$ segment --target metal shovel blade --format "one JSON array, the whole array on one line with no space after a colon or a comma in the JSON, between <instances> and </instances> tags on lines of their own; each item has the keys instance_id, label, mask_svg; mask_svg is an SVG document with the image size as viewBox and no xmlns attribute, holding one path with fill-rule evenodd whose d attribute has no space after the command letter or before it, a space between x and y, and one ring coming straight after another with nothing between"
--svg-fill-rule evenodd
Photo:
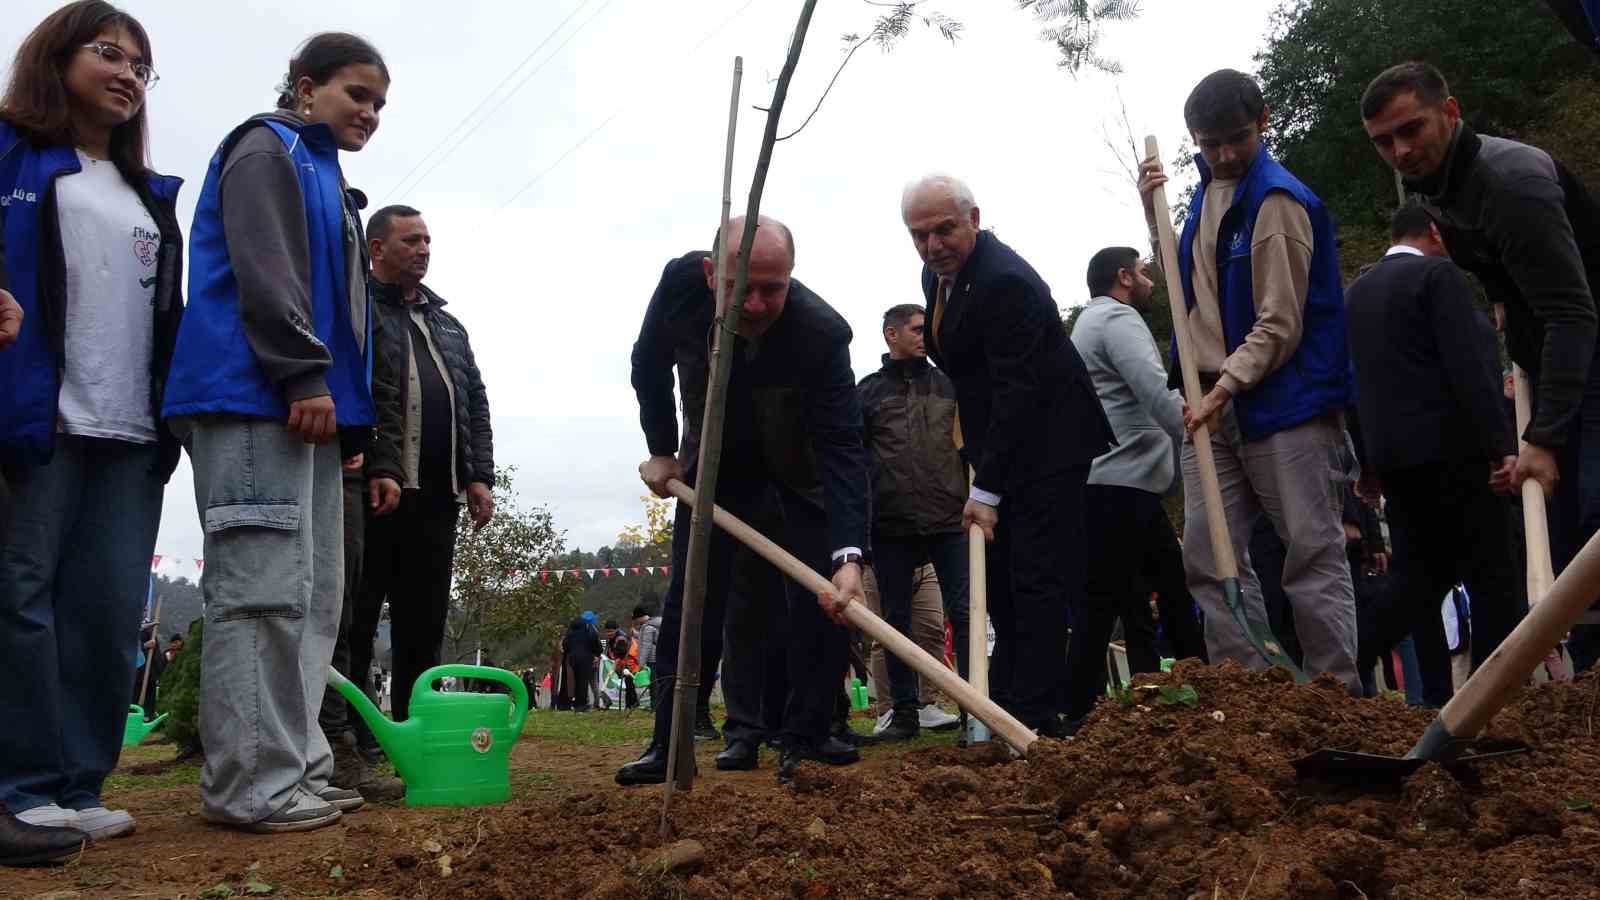
<instances>
[{"instance_id":1,"label":"metal shovel blade","mask_svg":"<svg viewBox=\"0 0 1600 900\"><path fill-rule=\"evenodd\" d=\"M1428 761L1423 759L1323 748L1303 757L1293 760L1292 764L1300 778L1351 783L1397 783L1409 776Z\"/></svg>"},{"instance_id":2,"label":"metal shovel blade","mask_svg":"<svg viewBox=\"0 0 1600 900\"><path fill-rule=\"evenodd\" d=\"M1272 664L1291 673L1297 683L1308 683L1310 678L1284 651L1275 638L1263 638L1250 624L1243 608L1242 593L1239 580L1235 577L1223 579L1223 590L1226 604L1238 628L1253 648Z\"/></svg>"},{"instance_id":3,"label":"metal shovel blade","mask_svg":"<svg viewBox=\"0 0 1600 900\"><path fill-rule=\"evenodd\" d=\"M1483 760L1529 752L1530 748L1520 741L1496 738L1480 738L1473 740L1454 740L1431 755L1419 754L1416 749L1402 757L1325 748L1291 762L1300 778L1348 783L1369 784L1399 783L1431 760L1447 768L1455 768Z\"/></svg>"}]
</instances>

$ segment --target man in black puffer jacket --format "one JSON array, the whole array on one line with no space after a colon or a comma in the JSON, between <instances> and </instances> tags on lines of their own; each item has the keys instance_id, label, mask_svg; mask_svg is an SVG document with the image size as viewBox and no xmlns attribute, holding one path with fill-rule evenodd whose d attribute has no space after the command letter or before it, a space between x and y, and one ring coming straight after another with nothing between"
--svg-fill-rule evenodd
<instances>
[{"instance_id":1,"label":"man in black puffer jacket","mask_svg":"<svg viewBox=\"0 0 1600 900\"><path fill-rule=\"evenodd\" d=\"M352 670L367 671L382 604L390 603L393 655L393 718L406 720L413 681L425 670L437 664L447 610L459 505L465 504L476 528L487 524L494 513L491 491L495 481L492 432L486 392L463 325L443 309L444 301L420 283L427 272L431 237L417 209L390 205L372 215L367 234L372 260L371 293L375 350L372 388L378 422L365 465L369 491L363 583L352 627Z\"/></svg>"}]
</instances>

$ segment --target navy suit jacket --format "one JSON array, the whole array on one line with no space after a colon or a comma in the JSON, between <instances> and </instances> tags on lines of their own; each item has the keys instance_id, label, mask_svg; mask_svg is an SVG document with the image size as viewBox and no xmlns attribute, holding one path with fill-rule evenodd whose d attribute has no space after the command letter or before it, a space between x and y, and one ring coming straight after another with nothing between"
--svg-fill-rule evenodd
<instances>
[{"instance_id":1,"label":"navy suit jacket","mask_svg":"<svg viewBox=\"0 0 1600 900\"><path fill-rule=\"evenodd\" d=\"M771 479L824 511L831 549L869 546L870 457L864 443L863 417L849 356L852 331L840 315L801 282L792 279L783 314L758 341L736 340L724 417L722 473ZM640 407L640 420L651 455L677 455L689 472L696 462L708 379L714 299L701 268L707 253L697 250L669 262L648 305L631 358L633 384ZM680 447L673 391L673 368L677 369L686 427Z\"/></svg>"},{"instance_id":2,"label":"navy suit jacket","mask_svg":"<svg viewBox=\"0 0 1600 900\"><path fill-rule=\"evenodd\" d=\"M928 353L955 384L967 461L976 468L976 487L1003 496L1026 486L1029 482L1077 466L1086 466L1116 442L1082 359L1069 339L1048 286L1029 264L991 233L983 230L962 270L956 275L937 335L930 330L936 318L937 277L924 266L922 283L927 303Z\"/></svg>"}]
</instances>

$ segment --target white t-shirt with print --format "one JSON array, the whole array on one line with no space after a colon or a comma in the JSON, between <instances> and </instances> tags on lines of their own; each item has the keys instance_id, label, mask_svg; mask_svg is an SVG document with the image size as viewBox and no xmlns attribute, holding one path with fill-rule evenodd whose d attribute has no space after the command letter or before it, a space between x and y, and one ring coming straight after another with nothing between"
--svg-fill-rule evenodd
<instances>
[{"instance_id":1,"label":"white t-shirt with print","mask_svg":"<svg viewBox=\"0 0 1600 900\"><path fill-rule=\"evenodd\" d=\"M157 434L151 407L151 375L159 230L135 191L123 179L113 163L91 158L79 151L82 172L62 176L54 182L66 277L65 362L59 398L59 431L69 434L144 443L155 443Z\"/></svg>"}]
</instances>

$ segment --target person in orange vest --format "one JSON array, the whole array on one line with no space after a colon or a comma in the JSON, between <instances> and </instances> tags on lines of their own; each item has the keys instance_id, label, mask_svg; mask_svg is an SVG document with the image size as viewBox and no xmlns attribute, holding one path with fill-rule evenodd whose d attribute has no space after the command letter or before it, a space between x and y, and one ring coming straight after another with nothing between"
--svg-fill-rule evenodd
<instances>
[{"instance_id":1,"label":"person in orange vest","mask_svg":"<svg viewBox=\"0 0 1600 900\"><path fill-rule=\"evenodd\" d=\"M608 620L605 625L606 641L605 646L607 655L611 658L625 689L625 702L627 709L637 707L637 694L632 676L640 670L638 642L626 631L620 628L615 620Z\"/></svg>"}]
</instances>

